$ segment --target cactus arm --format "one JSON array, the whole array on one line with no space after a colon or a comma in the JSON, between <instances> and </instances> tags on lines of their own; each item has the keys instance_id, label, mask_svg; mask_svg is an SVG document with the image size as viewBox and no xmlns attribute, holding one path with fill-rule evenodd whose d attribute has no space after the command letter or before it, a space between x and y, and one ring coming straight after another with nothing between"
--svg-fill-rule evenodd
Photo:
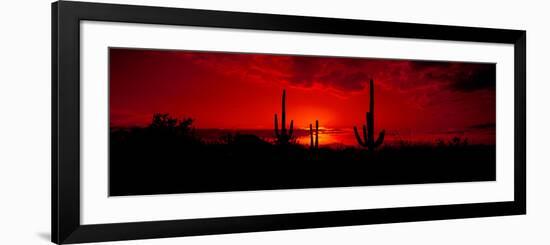
<instances>
[{"instance_id":1,"label":"cactus arm","mask_svg":"<svg viewBox=\"0 0 550 245\"><path fill-rule=\"evenodd\" d=\"M283 134L283 136L286 132L286 92L287 91L283 90L282 101L282 107L281 124L282 124L281 129L281 134Z\"/></svg>"},{"instance_id":2,"label":"cactus arm","mask_svg":"<svg viewBox=\"0 0 550 245\"><path fill-rule=\"evenodd\" d=\"M316 126L315 141L315 149L318 149L318 138L319 130L318 132L319 128L319 123L317 119L316 122Z\"/></svg>"},{"instance_id":3,"label":"cactus arm","mask_svg":"<svg viewBox=\"0 0 550 245\"><path fill-rule=\"evenodd\" d=\"M288 136L289 140L292 136L293 132L293 119L292 121L291 119L289 129Z\"/></svg>"},{"instance_id":4,"label":"cactus arm","mask_svg":"<svg viewBox=\"0 0 550 245\"><path fill-rule=\"evenodd\" d=\"M373 146L376 147L380 146L383 143L385 134L385 130L382 130L379 134L379 136L377 140L376 141Z\"/></svg>"},{"instance_id":5,"label":"cactus arm","mask_svg":"<svg viewBox=\"0 0 550 245\"><path fill-rule=\"evenodd\" d=\"M278 128L278 123L277 114L275 114L274 117L274 129L276 137L279 138L280 136Z\"/></svg>"},{"instance_id":6,"label":"cactus arm","mask_svg":"<svg viewBox=\"0 0 550 245\"><path fill-rule=\"evenodd\" d=\"M363 134L364 146L367 146L368 144L368 137L367 133L368 131L366 126L364 125L362 126Z\"/></svg>"},{"instance_id":7,"label":"cactus arm","mask_svg":"<svg viewBox=\"0 0 550 245\"><path fill-rule=\"evenodd\" d=\"M365 146L365 145L362 140L360 135L359 134L359 133L356 126L354 126L354 131L356 139L359 145L364 146Z\"/></svg>"},{"instance_id":8,"label":"cactus arm","mask_svg":"<svg viewBox=\"0 0 550 245\"><path fill-rule=\"evenodd\" d=\"M313 130L311 122L310 125L310 147L312 150L314 146L313 135Z\"/></svg>"},{"instance_id":9,"label":"cactus arm","mask_svg":"<svg viewBox=\"0 0 550 245\"><path fill-rule=\"evenodd\" d=\"M370 138L370 134L368 130L369 126L369 120L370 114L368 111L366 114L366 125L363 125L363 137L365 144L368 144Z\"/></svg>"}]
</instances>

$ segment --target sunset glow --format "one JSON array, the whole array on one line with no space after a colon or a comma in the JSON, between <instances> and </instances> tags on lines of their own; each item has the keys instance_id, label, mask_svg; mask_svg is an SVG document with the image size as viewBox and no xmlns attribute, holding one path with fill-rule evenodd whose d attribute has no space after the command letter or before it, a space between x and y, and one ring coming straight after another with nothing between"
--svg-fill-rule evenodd
<instances>
[{"instance_id":1,"label":"sunset glow","mask_svg":"<svg viewBox=\"0 0 550 245\"><path fill-rule=\"evenodd\" d=\"M194 119L193 126L199 129L262 130L272 133L274 113L281 114L281 94L284 88L287 94L286 108L287 124L293 119L295 129L309 130L309 125L319 119L320 132L339 131L331 134L319 133L320 144L354 144L353 126L365 125L365 114L369 109L369 80L373 79L376 92L375 133L385 128L389 141L396 140L421 141L432 142L437 138L465 137L476 143L495 144L495 64L462 63L358 58L350 58L187 51L148 50L110 48L110 127L144 126L150 123L153 113L160 112L179 117L189 117ZM299 138L301 143L309 144L309 139Z\"/></svg>"}]
</instances>

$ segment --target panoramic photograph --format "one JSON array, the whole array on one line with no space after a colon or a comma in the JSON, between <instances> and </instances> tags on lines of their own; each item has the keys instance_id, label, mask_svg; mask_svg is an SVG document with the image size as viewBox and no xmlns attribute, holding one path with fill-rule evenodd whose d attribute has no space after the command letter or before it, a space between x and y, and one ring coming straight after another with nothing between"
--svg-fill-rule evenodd
<instances>
[{"instance_id":1,"label":"panoramic photograph","mask_svg":"<svg viewBox=\"0 0 550 245\"><path fill-rule=\"evenodd\" d=\"M490 63L296 55L202 51L109 48L109 196L118 196L210 192L413 184L488 181L496 180L496 64Z\"/></svg>"}]
</instances>

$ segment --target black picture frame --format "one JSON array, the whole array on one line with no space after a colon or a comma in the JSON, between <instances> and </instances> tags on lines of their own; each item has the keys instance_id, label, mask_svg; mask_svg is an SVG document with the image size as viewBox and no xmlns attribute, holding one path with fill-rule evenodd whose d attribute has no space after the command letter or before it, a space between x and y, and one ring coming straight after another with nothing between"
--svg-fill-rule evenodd
<instances>
[{"instance_id":1,"label":"black picture frame","mask_svg":"<svg viewBox=\"0 0 550 245\"><path fill-rule=\"evenodd\" d=\"M526 32L521 30L496 29L359 20L296 16L156 7L61 1L52 4L52 181L52 242L60 244L156 238L216 234L342 226L480 217L526 214ZM374 209L229 217L86 225L80 223L80 32L80 24L83 20L227 28L313 33L407 38L514 44L514 52L515 147L514 172L514 201Z\"/></svg>"}]
</instances>

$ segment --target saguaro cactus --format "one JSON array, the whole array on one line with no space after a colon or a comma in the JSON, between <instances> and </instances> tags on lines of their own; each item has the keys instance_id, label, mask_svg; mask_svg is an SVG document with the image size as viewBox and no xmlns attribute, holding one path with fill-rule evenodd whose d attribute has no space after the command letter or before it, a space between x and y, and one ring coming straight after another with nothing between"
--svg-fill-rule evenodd
<instances>
[{"instance_id":1,"label":"saguaro cactus","mask_svg":"<svg viewBox=\"0 0 550 245\"><path fill-rule=\"evenodd\" d=\"M371 79L369 84L370 92L370 99L369 112L366 113L366 125L363 125L363 135L364 141L361 137L356 126L354 126L354 130L355 134L358 144L366 148L369 150L373 150L382 144L384 139L385 131L386 130L382 130L379 134L378 139L374 140L374 89L373 80Z\"/></svg>"},{"instance_id":2,"label":"saguaro cactus","mask_svg":"<svg viewBox=\"0 0 550 245\"><path fill-rule=\"evenodd\" d=\"M293 131L293 120L290 121L290 123L288 131L287 132L286 125L286 92L287 91L283 90L282 100L282 104L281 125L281 129L279 132L277 115L275 112L274 121L274 129L275 135L277 139L277 143L282 144L288 144L290 141L292 137Z\"/></svg>"},{"instance_id":3,"label":"saguaro cactus","mask_svg":"<svg viewBox=\"0 0 550 245\"><path fill-rule=\"evenodd\" d=\"M313 127L311 123L310 124L310 149L313 150L318 150L318 133L319 123L317 119L316 122L315 132L314 134ZM315 133L315 142L314 139L314 135Z\"/></svg>"}]
</instances>

